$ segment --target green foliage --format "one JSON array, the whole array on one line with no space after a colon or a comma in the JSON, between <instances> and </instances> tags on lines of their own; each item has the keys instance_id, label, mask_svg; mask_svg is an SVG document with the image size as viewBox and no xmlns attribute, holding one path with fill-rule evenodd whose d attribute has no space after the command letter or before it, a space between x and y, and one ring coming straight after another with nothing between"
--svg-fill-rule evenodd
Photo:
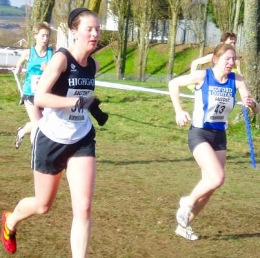
<instances>
[{"instance_id":1,"label":"green foliage","mask_svg":"<svg viewBox=\"0 0 260 258\"><path fill-rule=\"evenodd\" d=\"M208 16L209 16L211 21L218 27L215 15L214 14L214 6L212 0L209 0L208 7Z\"/></svg>"},{"instance_id":2,"label":"green foliage","mask_svg":"<svg viewBox=\"0 0 260 258\"><path fill-rule=\"evenodd\" d=\"M25 17L26 13L25 15L25 10L20 9L16 7L8 6L0 5L0 16L21 16Z\"/></svg>"},{"instance_id":3,"label":"green foliage","mask_svg":"<svg viewBox=\"0 0 260 258\"><path fill-rule=\"evenodd\" d=\"M211 21L219 28L222 29L221 26L221 22L220 17L217 16L217 12L221 13L224 11L218 10L220 8L220 4L226 3L227 4L227 8L231 8L229 11L230 13L233 5L233 9L236 3L236 1L229 1L229 4L228 1L219 3L219 1L215 1L217 2L214 4L214 0L209 0L208 9L208 16L209 16ZM242 1L241 7L240 8L238 24L243 24L244 20L244 15L245 1ZM225 18L228 19L228 17ZM223 20L223 17L222 18Z\"/></svg>"},{"instance_id":4,"label":"green foliage","mask_svg":"<svg viewBox=\"0 0 260 258\"><path fill-rule=\"evenodd\" d=\"M244 22L244 15L245 5L245 1L242 1L241 8L240 9L239 20L239 24L243 24Z\"/></svg>"},{"instance_id":5,"label":"green foliage","mask_svg":"<svg viewBox=\"0 0 260 258\"><path fill-rule=\"evenodd\" d=\"M116 32L112 31L105 30L101 32L101 36L98 43L98 49L100 49L108 45L109 45L110 41L111 43L111 38L114 38L115 37L115 33Z\"/></svg>"}]
</instances>

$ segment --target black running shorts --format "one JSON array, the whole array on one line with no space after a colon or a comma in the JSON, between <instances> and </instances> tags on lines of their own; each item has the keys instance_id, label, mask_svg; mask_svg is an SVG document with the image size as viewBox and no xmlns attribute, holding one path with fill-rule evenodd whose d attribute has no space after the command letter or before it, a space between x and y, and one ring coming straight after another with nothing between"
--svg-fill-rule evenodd
<instances>
[{"instance_id":1,"label":"black running shorts","mask_svg":"<svg viewBox=\"0 0 260 258\"><path fill-rule=\"evenodd\" d=\"M226 132L226 131L201 128L196 128L198 127L191 126L189 130L188 136L188 140L190 151L193 152L196 146L201 143L206 142L210 144L214 151L226 150L227 143Z\"/></svg>"},{"instance_id":2,"label":"black running shorts","mask_svg":"<svg viewBox=\"0 0 260 258\"><path fill-rule=\"evenodd\" d=\"M31 165L32 169L45 174L49 174L53 175L57 174L67 167L67 162L70 157L82 157L86 156L91 157L95 157L95 130L93 126L88 134L78 142L71 144L63 144L55 142L51 140L42 133L38 127L36 132L34 141L32 151Z\"/></svg>"},{"instance_id":3,"label":"black running shorts","mask_svg":"<svg viewBox=\"0 0 260 258\"><path fill-rule=\"evenodd\" d=\"M34 96L28 95L23 95L22 99L24 103L25 102L28 102L28 104L33 105L34 105Z\"/></svg>"}]
</instances>

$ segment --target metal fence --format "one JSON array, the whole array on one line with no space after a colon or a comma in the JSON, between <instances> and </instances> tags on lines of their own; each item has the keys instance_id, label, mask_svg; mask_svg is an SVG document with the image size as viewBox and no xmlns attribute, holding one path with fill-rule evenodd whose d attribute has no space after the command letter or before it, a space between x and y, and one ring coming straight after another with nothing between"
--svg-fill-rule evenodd
<instances>
[{"instance_id":1,"label":"metal fence","mask_svg":"<svg viewBox=\"0 0 260 258\"><path fill-rule=\"evenodd\" d=\"M22 49L12 49L8 47L6 48L0 48L0 66L5 67L14 67L19 59L21 55Z\"/></svg>"}]
</instances>

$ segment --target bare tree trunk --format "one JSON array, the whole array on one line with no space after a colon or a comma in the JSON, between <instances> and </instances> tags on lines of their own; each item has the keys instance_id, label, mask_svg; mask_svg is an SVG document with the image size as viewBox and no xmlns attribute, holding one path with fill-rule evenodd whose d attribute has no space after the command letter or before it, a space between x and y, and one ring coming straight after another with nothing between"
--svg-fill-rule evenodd
<instances>
[{"instance_id":1,"label":"bare tree trunk","mask_svg":"<svg viewBox=\"0 0 260 258\"><path fill-rule=\"evenodd\" d=\"M237 0L235 5L236 5L234 21L233 28L233 32L237 34L238 30L239 18L240 10L243 0Z\"/></svg>"},{"instance_id":2,"label":"bare tree trunk","mask_svg":"<svg viewBox=\"0 0 260 258\"><path fill-rule=\"evenodd\" d=\"M232 31L234 24L235 17L236 7L236 0L230 0L228 1L229 7L229 12L228 19L230 31Z\"/></svg>"},{"instance_id":3,"label":"bare tree trunk","mask_svg":"<svg viewBox=\"0 0 260 258\"><path fill-rule=\"evenodd\" d=\"M180 7L180 0L168 0L168 2L170 6L171 17L169 29L169 57L167 73L167 81L171 80L174 74L174 58L175 54L176 36L176 31L178 20L178 14Z\"/></svg>"},{"instance_id":4,"label":"bare tree trunk","mask_svg":"<svg viewBox=\"0 0 260 258\"><path fill-rule=\"evenodd\" d=\"M124 0L120 0L116 5L117 12L116 13L118 20L118 30L116 34L116 42L114 42L115 46L114 56L115 60L116 75L117 79L121 79L121 74L120 74L122 67L122 61L123 47L124 29L124 5Z\"/></svg>"},{"instance_id":5,"label":"bare tree trunk","mask_svg":"<svg viewBox=\"0 0 260 258\"><path fill-rule=\"evenodd\" d=\"M116 72L116 78L118 79L122 79L123 77L122 70L126 69L125 68L123 57L124 53L126 54L127 43L128 31L127 33L129 19L129 14L130 10L130 1L128 0L128 4L125 0L114 0L109 3L109 8L111 12L111 16L115 17L115 21L117 24L117 31L113 34L114 36L112 37L110 46L111 46L113 52ZM128 17L126 20L124 17Z\"/></svg>"},{"instance_id":6,"label":"bare tree trunk","mask_svg":"<svg viewBox=\"0 0 260 258\"><path fill-rule=\"evenodd\" d=\"M149 47L149 34L151 25L152 9L152 1L150 0L146 0L142 2L138 1L137 0L133 6L134 10L134 14L139 31L138 40L138 57L137 72L138 80L143 81L145 80L145 75L147 63L147 59Z\"/></svg>"},{"instance_id":7,"label":"bare tree trunk","mask_svg":"<svg viewBox=\"0 0 260 258\"><path fill-rule=\"evenodd\" d=\"M130 18L131 4L130 0L128 0L127 5L127 9L125 25L124 39L123 52L122 60L122 64L120 72L121 76L121 79L124 78L126 62L127 48L128 38L129 22Z\"/></svg>"},{"instance_id":8,"label":"bare tree trunk","mask_svg":"<svg viewBox=\"0 0 260 258\"><path fill-rule=\"evenodd\" d=\"M31 45L33 41L32 32L32 30L33 28L36 23L45 21L49 23L51 21L52 13L53 8L55 3L55 0L47 0L43 1L39 0L35 0L33 6L31 16L28 20L27 23L27 36L29 44Z\"/></svg>"},{"instance_id":9,"label":"bare tree trunk","mask_svg":"<svg viewBox=\"0 0 260 258\"><path fill-rule=\"evenodd\" d=\"M260 46L259 41L260 37L259 30L259 26L255 26L257 24L259 25L259 10L260 4L258 0L245 0L245 17L247 17L244 22L244 43L245 71L245 77L249 86L257 93L257 89L259 88L259 80L260 68L259 63Z\"/></svg>"},{"instance_id":10,"label":"bare tree trunk","mask_svg":"<svg viewBox=\"0 0 260 258\"><path fill-rule=\"evenodd\" d=\"M101 2L103 0L89 0L88 3L87 7L91 10L96 12L97 13L98 13L100 8Z\"/></svg>"},{"instance_id":11,"label":"bare tree trunk","mask_svg":"<svg viewBox=\"0 0 260 258\"><path fill-rule=\"evenodd\" d=\"M233 28L232 23L233 25L234 15L234 6L236 2L235 0L224 0L226 1L218 0L212 0L214 7L214 13L217 23L218 27L219 26L222 33L229 31L231 31Z\"/></svg>"},{"instance_id":12,"label":"bare tree trunk","mask_svg":"<svg viewBox=\"0 0 260 258\"><path fill-rule=\"evenodd\" d=\"M201 37L200 44L200 51L199 55L202 56L204 55L204 50L206 42L205 43L206 39L206 34L207 22L208 6L208 0L205 0L204 3L204 7L203 11L201 25L202 23L200 34L200 39Z\"/></svg>"},{"instance_id":13,"label":"bare tree trunk","mask_svg":"<svg viewBox=\"0 0 260 258\"><path fill-rule=\"evenodd\" d=\"M260 4L259 0L245 0L245 8L244 17L246 17L244 24L244 48L245 66L244 73L246 80L247 84L250 88L259 103L260 97L260 25ZM258 129L260 125L259 114L258 116L257 124Z\"/></svg>"}]
</instances>

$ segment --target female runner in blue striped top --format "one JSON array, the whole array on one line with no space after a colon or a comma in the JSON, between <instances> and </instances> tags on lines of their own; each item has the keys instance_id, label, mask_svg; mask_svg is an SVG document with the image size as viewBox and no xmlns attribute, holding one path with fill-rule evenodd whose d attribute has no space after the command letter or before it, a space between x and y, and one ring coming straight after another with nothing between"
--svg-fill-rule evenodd
<instances>
[{"instance_id":1,"label":"female runner in blue striped top","mask_svg":"<svg viewBox=\"0 0 260 258\"><path fill-rule=\"evenodd\" d=\"M205 206L216 189L220 187L224 182L225 176L226 148L227 144L226 135L227 123L230 112L232 111L236 102L236 91L238 90L244 105L248 107L255 113L259 113L259 106L253 98L246 85L243 76L232 72L236 58L236 51L232 45L222 43L215 48L212 59L213 67L206 70L198 70L186 75L172 79L169 83L170 96L176 113L176 121L177 125L182 126L189 124L191 119L189 114L182 109L179 97L179 88L185 86L196 83L194 108L188 139L190 149L195 159L201 170L201 179L188 196L180 198L180 206L176 214L178 225L176 230L176 234L190 240L197 240L198 236L193 231L190 225L193 220Z\"/></svg>"}]
</instances>

